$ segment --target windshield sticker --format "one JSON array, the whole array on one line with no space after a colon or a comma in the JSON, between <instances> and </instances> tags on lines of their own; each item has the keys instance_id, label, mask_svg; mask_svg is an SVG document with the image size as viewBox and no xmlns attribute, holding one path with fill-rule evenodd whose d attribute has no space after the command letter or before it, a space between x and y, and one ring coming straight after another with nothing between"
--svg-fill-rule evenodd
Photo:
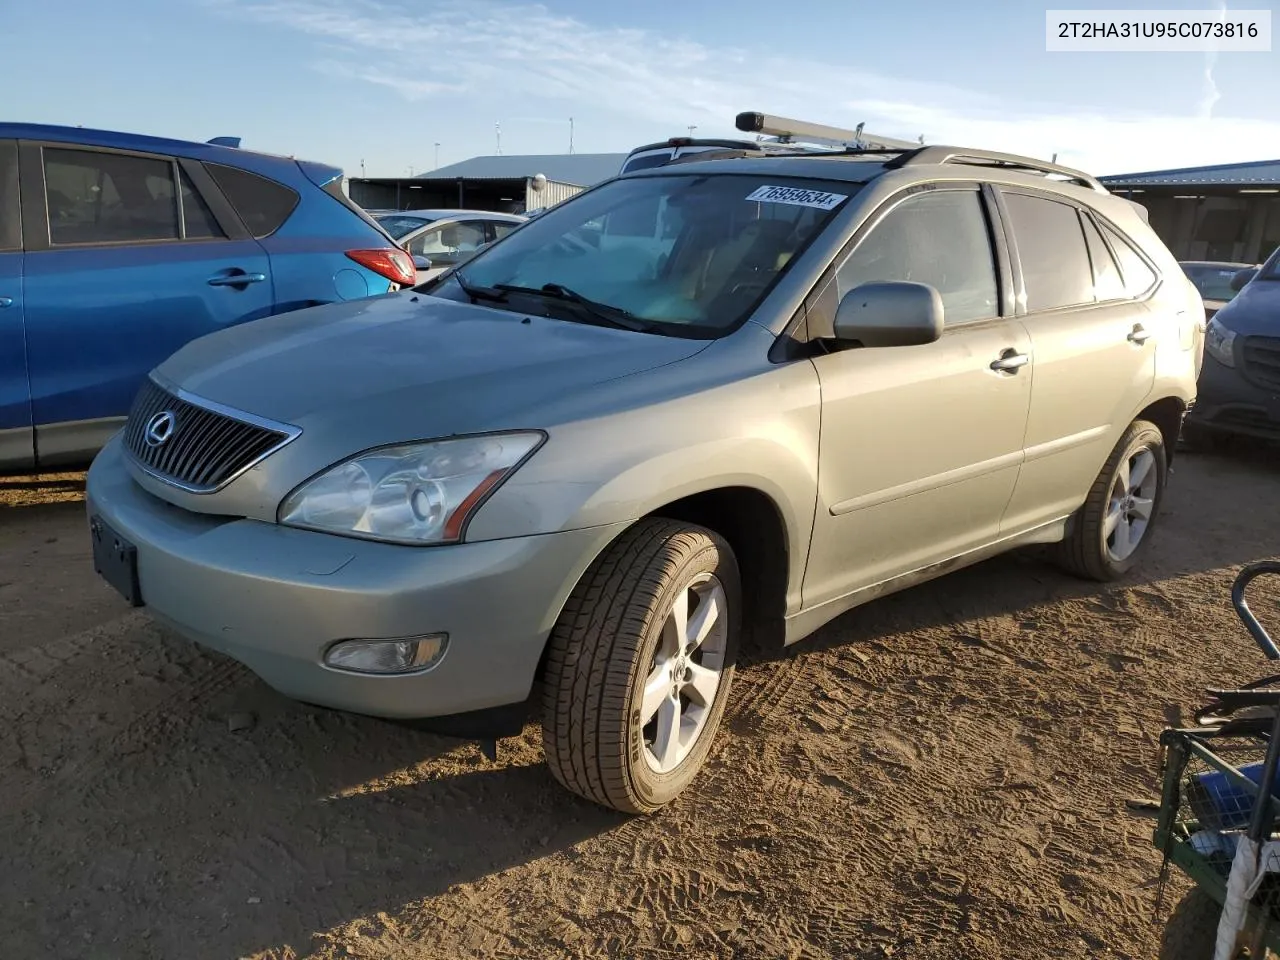
<instances>
[{"instance_id":1,"label":"windshield sticker","mask_svg":"<svg viewBox=\"0 0 1280 960\"><path fill-rule=\"evenodd\" d=\"M748 201L776 203L809 207L825 210L831 210L847 199L847 195L838 194L815 190L771 185L763 185L744 198Z\"/></svg>"}]
</instances>

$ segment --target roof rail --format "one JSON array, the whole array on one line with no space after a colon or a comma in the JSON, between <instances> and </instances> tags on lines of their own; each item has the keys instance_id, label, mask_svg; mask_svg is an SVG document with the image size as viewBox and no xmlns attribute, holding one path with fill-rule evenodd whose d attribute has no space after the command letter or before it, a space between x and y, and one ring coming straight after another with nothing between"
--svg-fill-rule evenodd
<instances>
[{"instance_id":1,"label":"roof rail","mask_svg":"<svg viewBox=\"0 0 1280 960\"><path fill-rule=\"evenodd\" d=\"M885 164L886 168L898 168L923 164L940 165L949 163L1005 167L1061 176L1080 185L1101 193L1110 193L1096 177L1074 168L1019 155L976 149L932 145L919 148L903 154Z\"/></svg>"},{"instance_id":2,"label":"roof rail","mask_svg":"<svg viewBox=\"0 0 1280 960\"><path fill-rule=\"evenodd\" d=\"M777 138L771 142L784 144L805 143L846 148L863 147L899 149L915 149L919 144L903 140L885 137L865 132L861 123L852 131L814 123L749 111L737 114L735 125L738 130Z\"/></svg>"}]
</instances>

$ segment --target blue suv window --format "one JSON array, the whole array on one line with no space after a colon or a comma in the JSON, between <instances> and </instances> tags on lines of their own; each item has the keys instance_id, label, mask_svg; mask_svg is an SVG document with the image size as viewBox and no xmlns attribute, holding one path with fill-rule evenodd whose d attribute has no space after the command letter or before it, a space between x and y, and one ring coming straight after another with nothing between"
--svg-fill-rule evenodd
<instances>
[{"instance_id":1,"label":"blue suv window","mask_svg":"<svg viewBox=\"0 0 1280 960\"><path fill-rule=\"evenodd\" d=\"M175 240L180 238L180 233L173 163L161 159L74 149L44 148L43 153L46 195L51 243L56 245Z\"/></svg>"},{"instance_id":2,"label":"blue suv window","mask_svg":"<svg viewBox=\"0 0 1280 960\"><path fill-rule=\"evenodd\" d=\"M206 168L253 236L260 239L274 233L287 219L299 201L299 195L291 188L244 170L208 162Z\"/></svg>"},{"instance_id":3,"label":"blue suv window","mask_svg":"<svg viewBox=\"0 0 1280 960\"><path fill-rule=\"evenodd\" d=\"M180 173L183 221L185 239L203 239L224 238L226 235L203 198L190 181L185 172Z\"/></svg>"},{"instance_id":4,"label":"blue suv window","mask_svg":"<svg viewBox=\"0 0 1280 960\"><path fill-rule=\"evenodd\" d=\"M18 193L18 156L16 142L11 140L0 140L0 250L13 250L21 247L21 236Z\"/></svg>"}]
</instances>

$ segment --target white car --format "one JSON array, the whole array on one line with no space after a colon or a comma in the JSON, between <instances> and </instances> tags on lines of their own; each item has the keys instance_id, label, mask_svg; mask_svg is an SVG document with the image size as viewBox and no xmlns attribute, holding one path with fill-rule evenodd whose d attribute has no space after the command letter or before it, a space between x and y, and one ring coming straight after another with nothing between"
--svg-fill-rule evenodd
<instances>
[{"instance_id":1,"label":"white car","mask_svg":"<svg viewBox=\"0 0 1280 960\"><path fill-rule=\"evenodd\" d=\"M483 246L501 238L526 221L524 216L485 211L438 209L379 212L373 215L392 238L412 255L417 269L417 282L422 283L468 258Z\"/></svg>"}]
</instances>

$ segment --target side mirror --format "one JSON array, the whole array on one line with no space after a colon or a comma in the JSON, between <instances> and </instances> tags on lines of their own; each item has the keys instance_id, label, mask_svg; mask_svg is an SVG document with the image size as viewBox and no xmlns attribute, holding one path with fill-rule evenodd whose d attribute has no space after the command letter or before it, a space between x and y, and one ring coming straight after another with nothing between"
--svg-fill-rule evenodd
<instances>
[{"instance_id":1,"label":"side mirror","mask_svg":"<svg viewBox=\"0 0 1280 960\"><path fill-rule=\"evenodd\" d=\"M1230 282L1230 287L1232 291L1238 292L1256 276L1259 271L1255 268L1246 268L1235 273Z\"/></svg>"},{"instance_id":2,"label":"side mirror","mask_svg":"<svg viewBox=\"0 0 1280 960\"><path fill-rule=\"evenodd\" d=\"M934 287L925 284L902 281L877 281L862 284L845 294L839 305L834 322L834 338L841 343L857 343L864 347L885 347L921 345L937 341L943 333L944 311L940 294Z\"/></svg>"},{"instance_id":3,"label":"side mirror","mask_svg":"<svg viewBox=\"0 0 1280 960\"><path fill-rule=\"evenodd\" d=\"M413 255L413 261L414 265L417 270L431 270L433 267L432 261L424 255Z\"/></svg>"}]
</instances>

